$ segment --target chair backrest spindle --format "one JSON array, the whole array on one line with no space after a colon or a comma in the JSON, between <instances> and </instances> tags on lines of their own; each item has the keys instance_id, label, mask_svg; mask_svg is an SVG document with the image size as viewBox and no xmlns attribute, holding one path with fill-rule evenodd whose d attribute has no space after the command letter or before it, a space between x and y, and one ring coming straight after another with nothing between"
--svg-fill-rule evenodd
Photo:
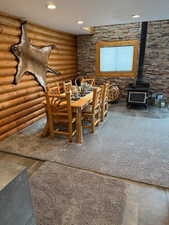
<instances>
[{"instance_id":1,"label":"chair backrest spindle","mask_svg":"<svg viewBox=\"0 0 169 225\"><path fill-rule=\"evenodd\" d=\"M68 92L70 92L72 89L72 81L68 81L63 83L63 88L65 93Z\"/></svg>"},{"instance_id":2,"label":"chair backrest spindle","mask_svg":"<svg viewBox=\"0 0 169 225\"><path fill-rule=\"evenodd\" d=\"M99 108L101 104L102 92L102 88L101 87L97 87L93 89L93 98L92 109L92 113L94 113L96 109L98 109Z\"/></svg>"},{"instance_id":3,"label":"chair backrest spindle","mask_svg":"<svg viewBox=\"0 0 169 225\"><path fill-rule=\"evenodd\" d=\"M95 78L82 78L81 83L87 83L92 86L96 85L95 84Z\"/></svg>"}]
</instances>

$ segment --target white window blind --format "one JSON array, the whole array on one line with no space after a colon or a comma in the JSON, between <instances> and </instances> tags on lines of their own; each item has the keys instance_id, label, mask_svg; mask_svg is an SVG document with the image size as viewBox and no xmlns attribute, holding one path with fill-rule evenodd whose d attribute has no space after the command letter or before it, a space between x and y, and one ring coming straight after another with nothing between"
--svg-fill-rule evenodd
<instances>
[{"instance_id":1,"label":"white window blind","mask_svg":"<svg viewBox=\"0 0 169 225\"><path fill-rule=\"evenodd\" d=\"M118 47L104 47L100 48L100 71L103 72L113 72L128 71L132 71L133 64L134 46L122 46Z\"/></svg>"}]
</instances>

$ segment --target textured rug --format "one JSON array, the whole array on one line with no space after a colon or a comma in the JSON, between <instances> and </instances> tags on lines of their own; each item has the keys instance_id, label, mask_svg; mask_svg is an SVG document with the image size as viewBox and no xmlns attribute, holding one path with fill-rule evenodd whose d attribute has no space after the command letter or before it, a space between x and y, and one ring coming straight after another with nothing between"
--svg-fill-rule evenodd
<instances>
[{"instance_id":1,"label":"textured rug","mask_svg":"<svg viewBox=\"0 0 169 225\"><path fill-rule=\"evenodd\" d=\"M57 165L56 163L47 162L31 177L30 181L32 193L33 203L37 216L38 225L117 225L121 225L123 222L123 213L126 199L125 190L125 186L123 182L114 180L98 175L67 167Z\"/></svg>"},{"instance_id":2,"label":"textured rug","mask_svg":"<svg viewBox=\"0 0 169 225\"><path fill-rule=\"evenodd\" d=\"M44 124L44 120L26 129L19 133L8 138L4 141L0 143L0 150L4 151L17 153L23 155L51 161L59 162L64 164L100 172L117 177L126 178L133 180L165 187L169 187L169 119L167 110L154 109L148 113L148 110L127 110L126 107L117 104L113 106L106 120L96 130L95 134L86 134L82 145L74 143L68 145L67 140L59 137L49 138L40 138L40 132Z\"/></svg>"}]
</instances>

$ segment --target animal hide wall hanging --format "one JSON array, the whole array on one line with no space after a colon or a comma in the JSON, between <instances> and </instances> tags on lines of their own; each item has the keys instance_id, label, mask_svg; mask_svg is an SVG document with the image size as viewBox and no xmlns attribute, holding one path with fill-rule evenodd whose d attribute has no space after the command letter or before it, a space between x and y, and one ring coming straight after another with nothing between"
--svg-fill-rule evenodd
<instances>
[{"instance_id":1,"label":"animal hide wall hanging","mask_svg":"<svg viewBox=\"0 0 169 225\"><path fill-rule=\"evenodd\" d=\"M46 93L47 90L46 77L48 72L58 75L61 73L59 72L58 72L48 67L48 59L52 49L56 48L57 47L53 45L42 47L40 48L32 45L29 41L26 29L26 22L25 22L21 24L21 39L20 43L12 46L11 49L15 56L17 57L18 61L17 72L14 79L14 84L18 84L22 78L25 72L28 72L34 75L36 79L43 88Z\"/></svg>"}]
</instances>

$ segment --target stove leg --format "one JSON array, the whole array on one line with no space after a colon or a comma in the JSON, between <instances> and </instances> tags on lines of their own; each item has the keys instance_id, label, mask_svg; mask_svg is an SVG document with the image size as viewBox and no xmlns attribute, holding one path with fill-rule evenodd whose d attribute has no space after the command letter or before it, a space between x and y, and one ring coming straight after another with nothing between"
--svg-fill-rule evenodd
<instances>
[{"instance_id":1,"label":"stove leg","mask_svg":"<svg viewBox=\"0 0 169 225\"><path fill-rule=\"evenodd\" d=\"M127 103L127 105L126 105L129 110L131 108L131 104Z\"/></svg>"}]
</instances>

